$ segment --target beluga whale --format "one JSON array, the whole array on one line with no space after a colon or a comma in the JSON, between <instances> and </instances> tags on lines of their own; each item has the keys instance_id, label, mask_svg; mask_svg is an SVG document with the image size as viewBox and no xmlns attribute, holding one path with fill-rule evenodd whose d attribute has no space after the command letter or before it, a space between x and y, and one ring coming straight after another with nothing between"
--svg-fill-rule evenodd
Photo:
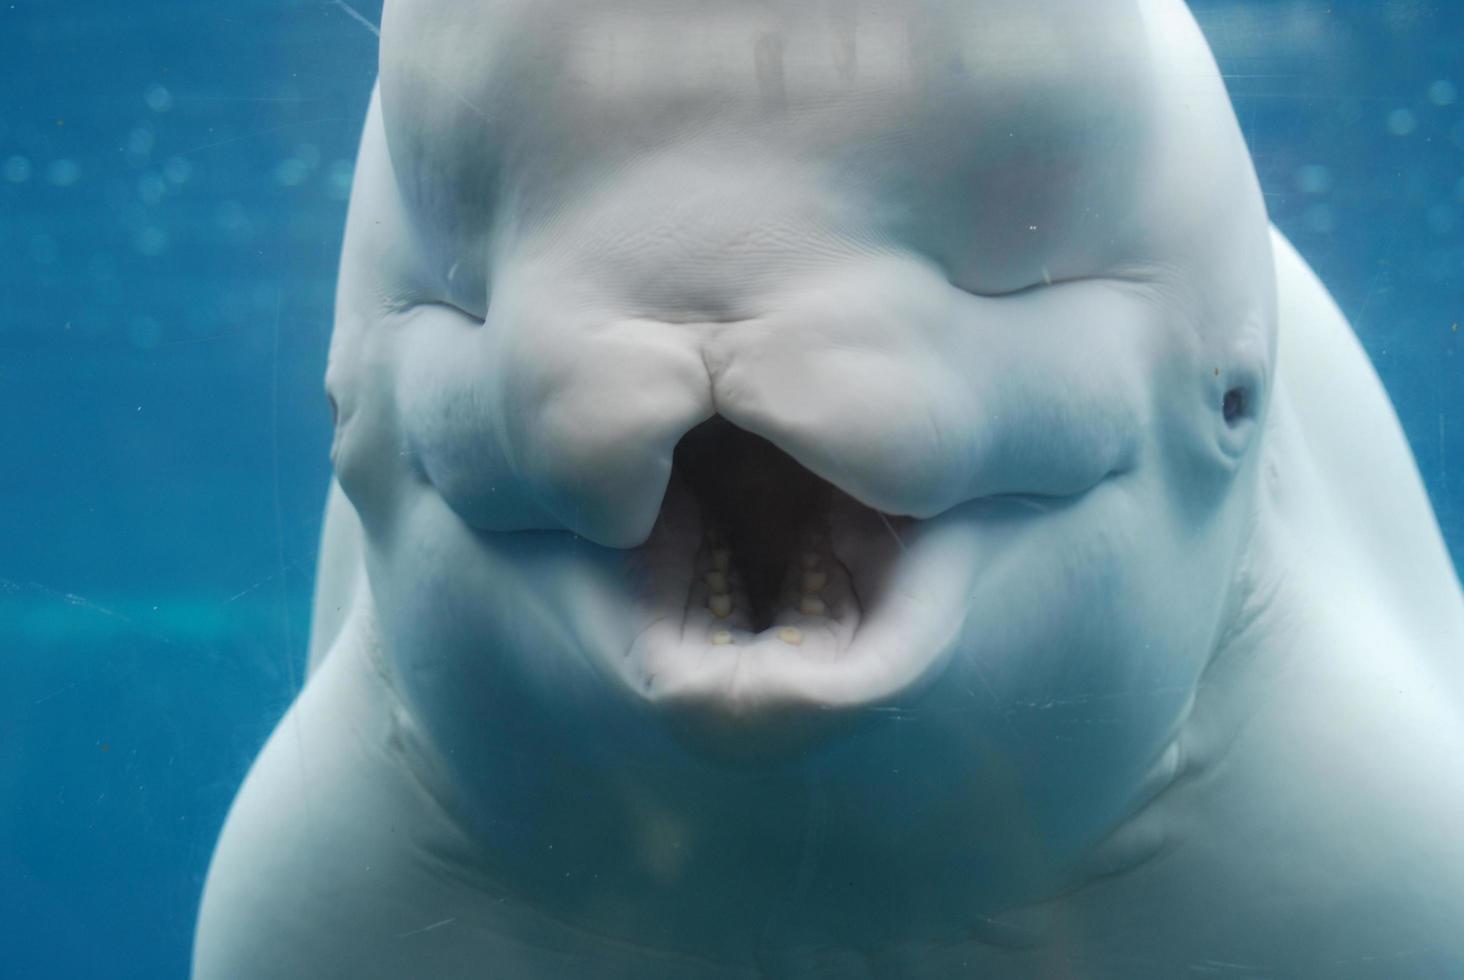
<instances>
[{"instance_id":1,"label":"beluga whale","mask_svg":"<svg viewBox=\"0 0 1464 980\"><path fill-rule=\"evenodd\" d=\"M213 978L1143 978L1208 972L1281 977L1451 976L1464 961L1464 601L1417 470L1385 392L1330 294L1271 223L1213 56L1180 0L717 0L386 0L378 71L351 194L326 384L336 426L306 683L251 769L216 844L196 928L194 975Z\"/></svg>"}]
</instances>

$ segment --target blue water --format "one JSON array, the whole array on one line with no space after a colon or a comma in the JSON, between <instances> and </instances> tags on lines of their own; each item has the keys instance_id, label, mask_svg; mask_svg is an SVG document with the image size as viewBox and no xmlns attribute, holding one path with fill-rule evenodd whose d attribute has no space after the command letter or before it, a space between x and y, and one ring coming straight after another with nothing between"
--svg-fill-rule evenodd
<instances>
[{"instance_id":1,"label":"blue water","mask_svg":"<svg viewBox=\"0 0 1464 980\"><path fill-rule=\"evenodd\" d=\"M375 38L333 2L146 0L0 3L4 83L0 112L0 616L0 977L165 978L185 975L194 912L213 839L248 764L301 681L315 548L328 469L329 414L322 390L335 266L356 139L374 73ZM1464 555L1464 9L1452 2L1267 2L1195 4L1223 64L1275 218L1315 266L1355 325L1395 400L1457 563ZM354 7L375 22L381 3L361 0Z\"/></svg>"}]
</instances>

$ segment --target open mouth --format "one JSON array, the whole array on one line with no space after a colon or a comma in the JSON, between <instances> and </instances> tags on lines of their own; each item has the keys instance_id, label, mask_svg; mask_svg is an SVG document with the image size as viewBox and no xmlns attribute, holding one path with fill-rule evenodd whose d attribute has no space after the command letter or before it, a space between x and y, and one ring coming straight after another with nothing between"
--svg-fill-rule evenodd
<instances>
[{"instance_id":1,"label":"open mouth","mask_svg":"<svg viewBox=\"0 0 1464 980\"><path fill-rule=\"evenodd\" d=\"M924 676L949 648L963 620L971 568L970 540L946 516L923 520L880 513L813 473L768 441L715 416L684 435L675 450L671 478L654 531L635 554L648 573L651 624L637 639L627 663L633 684L651 701L742 718L814 709L823 712L892 702Z\"/></svg>"},{"instance_id":2,"label":"open mouth","mask_svg":"<svg viewBox=\"0 0 1464 980\"><path fill-rule=\"evenodd\" d=\"M711 643L728 645L775 628L781 642L800 646L806 624L824 628L857 623L859 607L846 570L831 551L830 527L836 498L843 508L860 506L767 441L715 417L688 433L677 446L672 474L696 499L703 533L688 601L688 611L702 607L711 615Z\"/></svg>"}]
</instances>

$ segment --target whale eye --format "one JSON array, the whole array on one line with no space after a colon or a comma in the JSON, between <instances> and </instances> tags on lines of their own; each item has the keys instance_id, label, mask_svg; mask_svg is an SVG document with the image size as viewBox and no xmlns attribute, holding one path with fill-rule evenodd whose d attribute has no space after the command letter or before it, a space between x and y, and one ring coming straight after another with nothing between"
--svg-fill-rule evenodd
<instances>
[{"instance_id":1,"label":"whale eye","mask_svg":"<svg viewBox=\"0 0 1464 980\"><path fill-rule=\"evenodd\" d=\"M1248 400L1245 390L1239 387L1230 389L1223 395L1222 410L1225 421L1232 426L1236 424L1248 413Z\"/></svg>"},{"instance_id":2,"label":"whale eye","mask_svg":"<svg viewBox=\"0 0 1464 980\"><path fill-rule=\"evenodd\" d=\"M339 412L337 402L333 394L327 391L326 396L330 408L333 427L339 424Z\"/></svg>"}]
</instances>

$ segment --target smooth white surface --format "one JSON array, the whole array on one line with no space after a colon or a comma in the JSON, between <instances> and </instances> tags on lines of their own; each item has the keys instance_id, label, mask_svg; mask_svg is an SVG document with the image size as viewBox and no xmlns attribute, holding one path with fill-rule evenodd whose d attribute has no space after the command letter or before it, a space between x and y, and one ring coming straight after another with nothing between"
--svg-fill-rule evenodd
<instances>
[{"instance_id":1,"label":"smooth white surface","mask_svg":"<svg viewBox=\"0 0 1464 980\"><path fill-rule=\"evenodd\" d=\"M595 3L403 0L386 5L379 93L368 119L349 220L328 386L341 409L309 682L240 791L211 868L195 951L198 976L1174 976L1211 962L1280 975L1391 976L1464 961L1464 775L1464 604L1393 411L1344 320L1291 247L1269 233L1255 178L1213 62L1182 4L1154 2ZM853 629L799 646L717 644L681 620L696 527L667 481L676 440L714 412L762 436L865 503L915 520L888 528L836 522L831 545L864 602ZM1227 390L1244 390L1248 412L1232 423L1220 411Z\"/></svg>"}]
</instances>

